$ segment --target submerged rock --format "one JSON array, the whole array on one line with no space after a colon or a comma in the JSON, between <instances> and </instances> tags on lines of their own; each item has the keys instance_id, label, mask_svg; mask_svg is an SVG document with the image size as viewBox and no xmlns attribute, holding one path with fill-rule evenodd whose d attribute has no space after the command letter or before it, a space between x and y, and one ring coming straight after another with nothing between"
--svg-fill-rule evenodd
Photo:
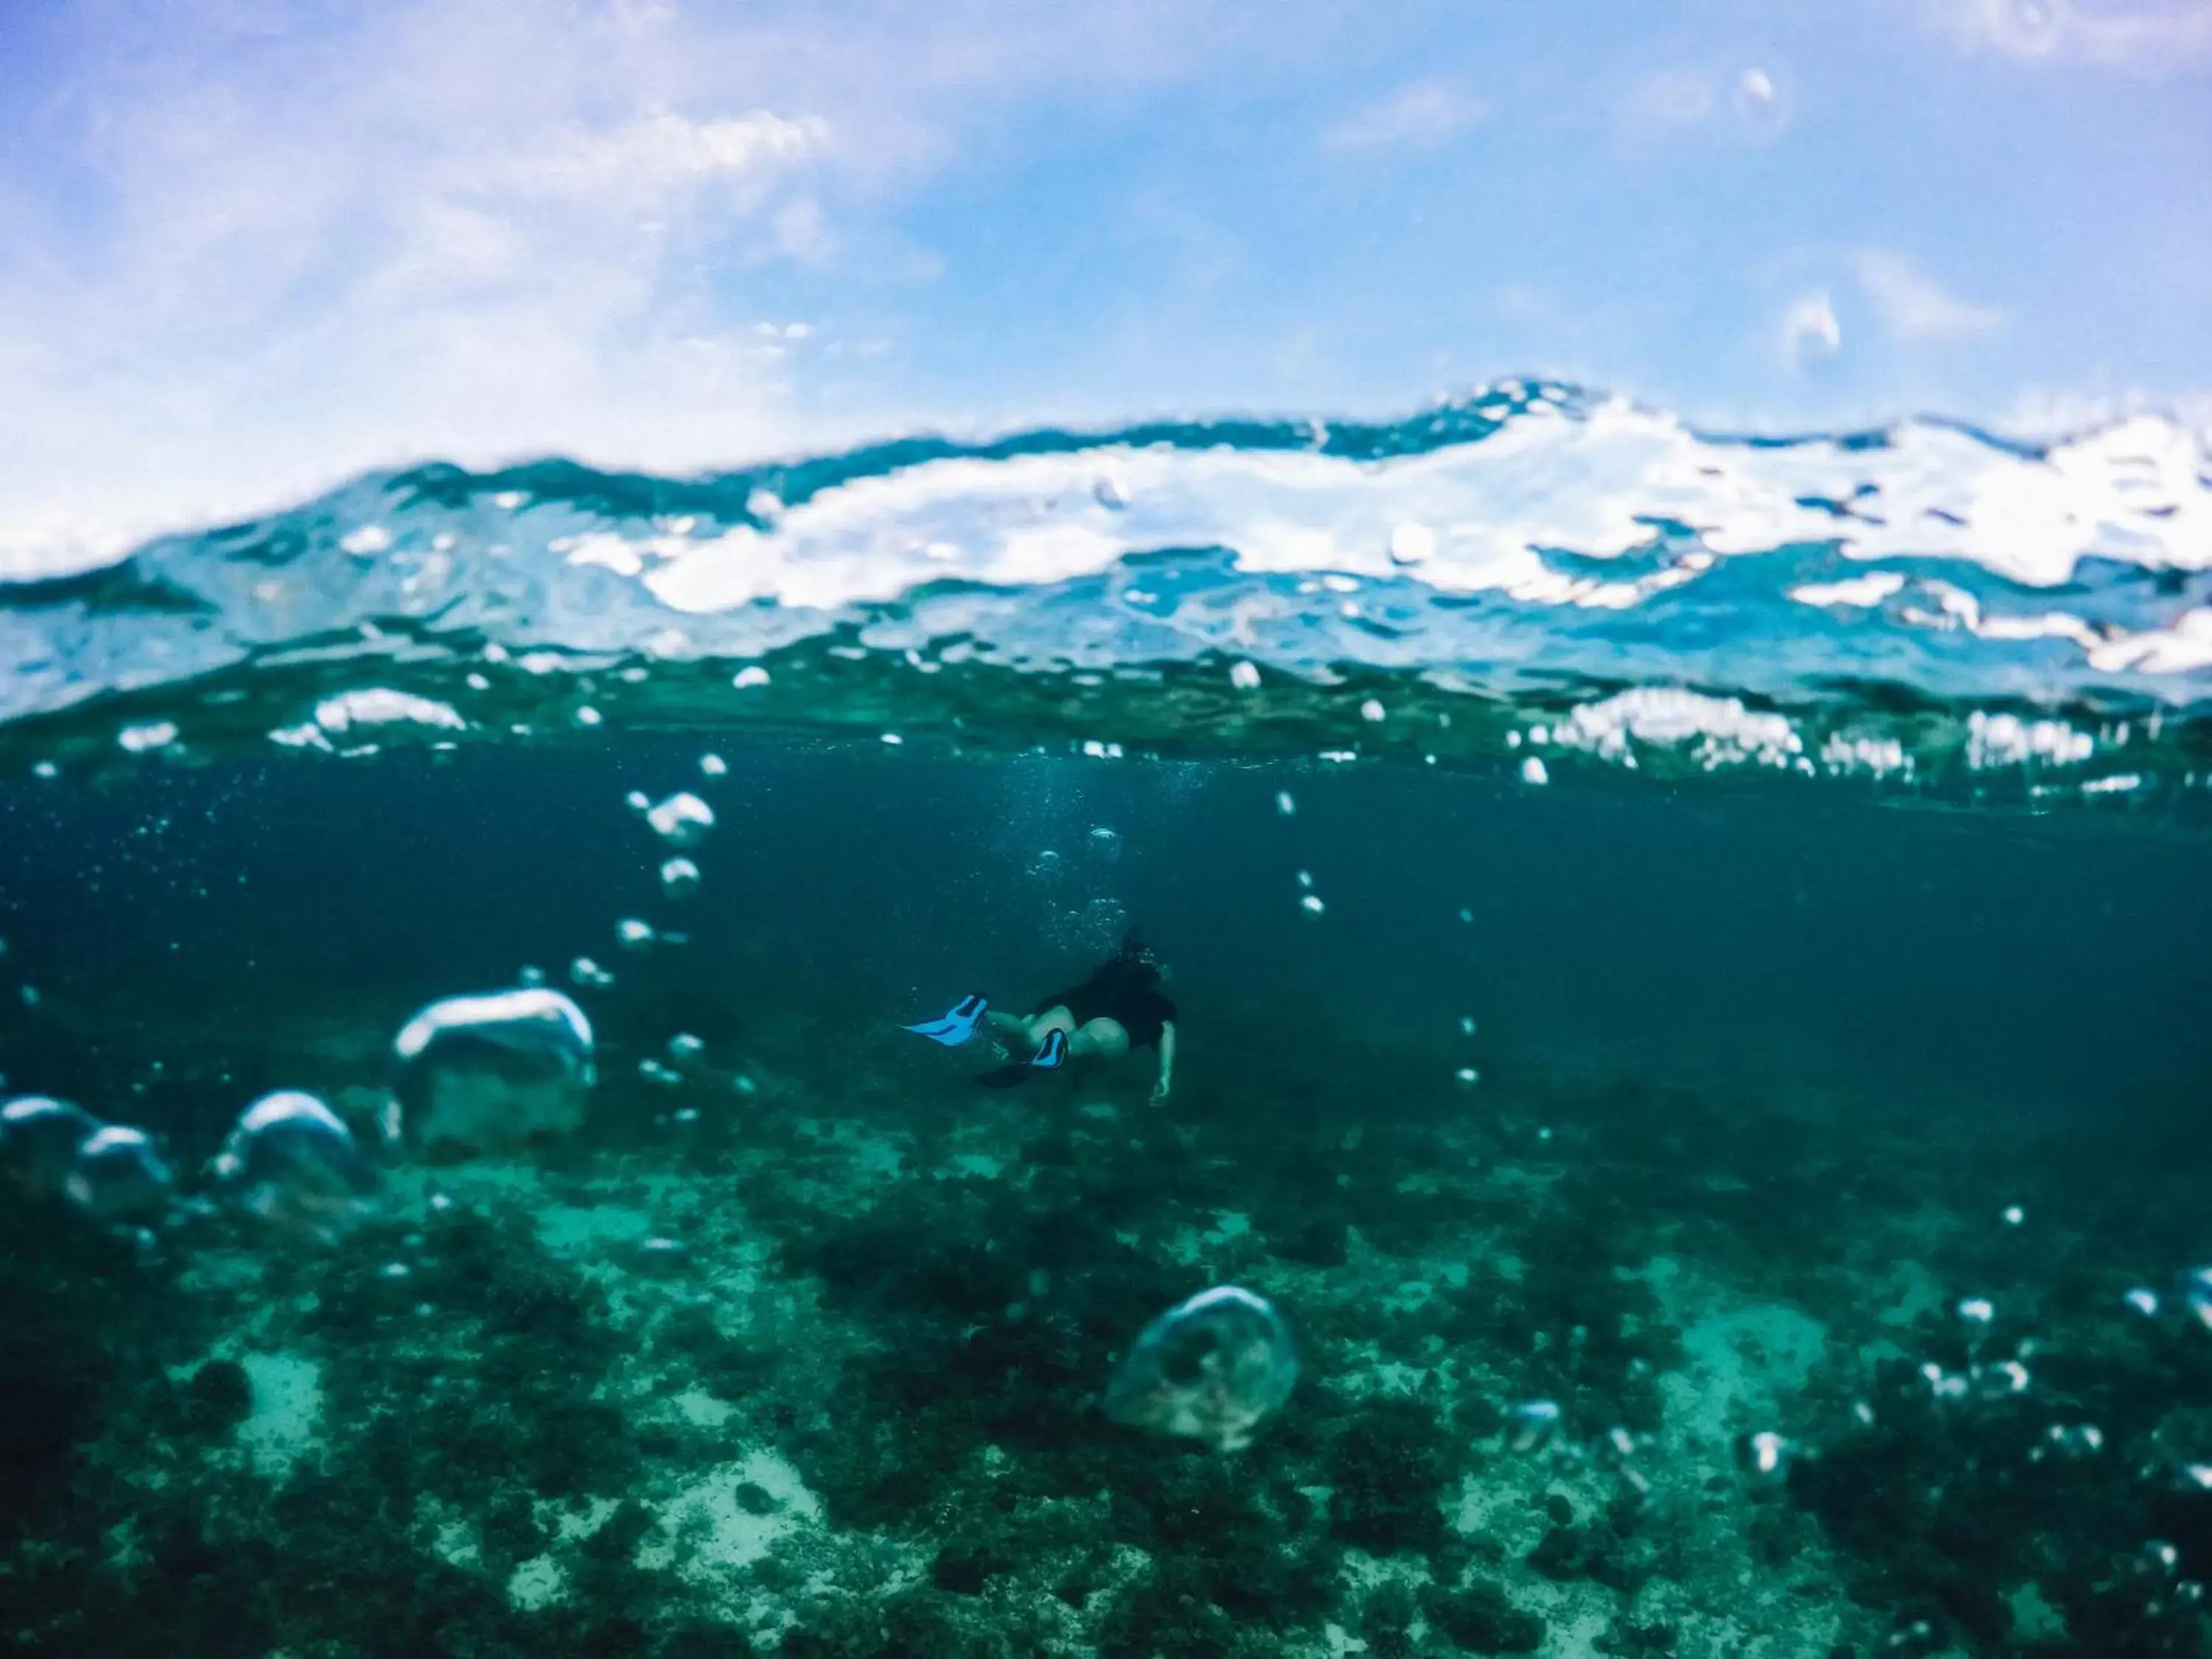
<instances>
[{"instance_id":1,"label":"submerged rock","mask_svg":"<svg viewBox=\"0 0 2212 1659\"><path fill-rule=\"evenodd\" d=\"M1114 1420L1158 1433L1199 1439L1218 1451L1236 1450L1249 1443L1258 1424L1285 1401L1296 1382L1299 1365L1286 1326L1268 1301L1237 1285L1221 1285L1193 1296L1148 1325L1113 1374L1103 1396L1103 1410Z\"/></svg>"},{"instance_id":2,"label":"submerged rock","mask_svg":"<svg viewBox=\"0 0 2212 1659\"><path fill-rule=\"evenodd\" d=\"M1476 1579L1457 1591L1432 1590L1424 1604L1431 1623L1462 1651L1481 1654L1534 1653L1542 1646L1547 1630L1544 1619L1515 1606L1501 1588L1488 1580Z\"/></svg>"},{"instance_id":3,"label":"submerged rock","mask_svg":"<svg viewBox=\"0 0 2212 1659\"><path fill-rule=\"evenodd\" d=\"M210 1434L228 1433L249 1418L253 1404L251 1382L244 1368L234 1360L217 1358L202 1364L179 1390L185 1424L194 1431Z\"/></svg>"},{"instance_id":4,"label":"submerged rock","mask_svg":"<svg viewBox=\"0 0 2212 1659\"><path fill-rule=\"evenodd\" d=\"M581 1125L586 1097L596 1079L592 1030L583 1012L567 997L547 988L445 999L425 1008L404 1027L394 1044L398 1072L396 1085L406 1140L426 1156L447 1158L523 1150L565 1136Z\"/></svg>"},{"instance_id":5,"label":"submerged rock","mask_svg":"<svg viewBox=\"0 0 2212 1659\"><path fill-rule=\"evenodd\" d=\"M262 1097L243 1110L210 1170L228 1203L283 1234L333 1243L372 1212L380 1175L343 1121L318 1097L301 1091L279 1091Z\"/></svg>"}]
</instances>

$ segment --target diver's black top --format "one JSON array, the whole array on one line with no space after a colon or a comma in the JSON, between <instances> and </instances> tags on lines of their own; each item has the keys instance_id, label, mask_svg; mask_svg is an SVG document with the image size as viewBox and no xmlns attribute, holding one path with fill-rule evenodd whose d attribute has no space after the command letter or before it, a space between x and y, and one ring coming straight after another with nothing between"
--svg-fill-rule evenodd
<instances>
[{"instance_id":1,"label":"diver's black top","mask_svg":"<svg viewBox=\"0 0 2212 1659\"><path fill-rule=\"evenodd\" d=\"M1103 964L1081 984L1044 999L1034 1012L1040 1014L1054 1006L1066 1006L1078 1027L1097 1018L1109 1018L1123 1026L1133 1048L1158 1048L1165 1025L1177 1018L1174 1002L1158 989L1154 975L1135 964L1117 960Z\"/></svg>"}]
</instances>

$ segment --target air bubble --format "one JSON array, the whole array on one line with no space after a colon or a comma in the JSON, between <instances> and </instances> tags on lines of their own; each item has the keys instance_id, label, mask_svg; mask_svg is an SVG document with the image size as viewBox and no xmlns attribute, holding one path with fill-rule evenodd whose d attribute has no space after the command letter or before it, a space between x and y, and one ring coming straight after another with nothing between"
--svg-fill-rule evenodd
<instances>
[{"instance_id":1,"label":"air bubble","mask_svg":"<svg viewBox=\"0 0 2212 1659\"><path fill-rule=\"evenodd\" d=\"M94 1132L79 1145L62 1193L76 1208L100 1221L125 1221L157 1216L167 1205L172 1184L171 1173L146 1132L126 1125L110 1125Z\"/></svg>"},{"instance_id":2,"label":"air bubble","mask_svg":"<svg viewBox=\"0 0 2212 1659\"><path fill-rule=\"evenodd\" d=\"M117 740L120 747L131 753L143 753L164 748L175 742L179 735L179 728L173 722L160 721L126 726L118 732Z\"/></svg>"},{"instance_id":3,"label":"air bubble","mask_svg":"<svg viewBox=\"0 0 2212 1659\"><path fill-rule=\"evenodd\" d=\"M615 976L588 957L579 957L571 963L568 973L571 982L580 987L592 988L605 988L615 984Z\"/></svg>"},{"instance_id":4,"label":"air bubble","mask_svg":"<svg viewBox=\"0 0 2212 1659\"><path fill-rule=\"evenodd\" d=\"M2191 1271L2185 1289L2185 1299L2191 1312L2209 1328L2212 1328L2212 1267L2200 1267Z\"/></svg>"},{"instance_id":5,"label":"air bubble","mask_svg":"<svg viewBox=\"0 0 2212 1659\"><path fill-rule=\"evenodd\" d=\"M667 1047L672 1057L680 1060L696 1060L703 1054L705 1045L703 1041L694 1034L680 1033L670 1038Z\"/></svg>"},{"instance_id":6,"label":"air bubble","mask_svg":"<svg viewBox=\"0 0 2212 1659\"><path fill-rule=\"evenodd\" d=\"M79 1146L102 1127L95 1116L74 1103L43 1096L27 1096L9 1101L0 1108L0 1166L20 1190L31 1196L49 1198L59 1195L73 1166Z\"/></svg>"},{"instance_id":7,"label":"air bubble","mask_svg":"<svg viewBox=\"0 0 2212 1659\"><path fill-rule=\"evenodd\" d=\"M738 690L747 690L766 685L771 682L769 670L756 665L741 669L733 678L732 687Z\"/></svg>"},{"instance_id":8,"label":"air bubble","mask_svg":"<svg viewBox=\"0 0 2212 1659\"><path fill-rule=\"evenodd\" d=\"M2023 1224L2026 1218L2024 1207L2015 1205L2008 1207L2002 1211L2001 1218L2005 1224L2016 1226Z\"/></svg>"},{"instance_id":9,"label":"air bubble","mask_svg":"<svg viewBox=\"0 0 2212 1659\"><path fill-rule=\"evenodd\" d=\"M728 768L726 762L720 755L709 752L700 757L699 766L702 775L711 778L719 778L727 775Z\"/></svg>"},{"instance_id":10,"label":"air bubble","mask_svg":"<svg viewBox=\"0 0 2212 1659\"><path fill-rule=\"evenodd\" d=\"M2124 1298L2127 1304L2144 1316L2154 1316L2158 1313L2160 1304L2159 1297L2155 1291L2145 1287L2135 1287L2125 1292Z\"/></svg>"},{"instance_id":11,"label":"air bubble","mask_svg":"<svg viewBox=\"0 0 2212 1659\"><path fill-rule=\"evenodd\" d=\"M2006 1360L1984 1369L1978 1370L1976 1380L1980 1384L1980 1392L1987 1397L2001 1398L2025 1392L2030 1385L2031 1376L2026 1367L2017 1360Z\"/></svg>"},{"instance_id":12,"label":"air bubble","mask_svg":"<svg viewBox=\"0 0 2212 1659\"><path fill-rule=\"evenodd\" d=\"M1289 791L1278 792L1276 804L1279 813L1285 817L1295 816L1297 809L1295 799Z\"/></svg>"},{"instance_id":13,"label":"air bubble","mask_svg":"<svg viewBox=\"0 0 2212 1659\"><path fill-rule=\"evenodd\" d=\"M1480 1073L1476 1068L1470 1066L1462 1066L1455 1073L1455 1080L1462 1088L1471 1089L1480 1083Z\"/></svg>"},{"instance_id":14,"label":"air bubble","mask_svg":"<svg viewBox=\"0 0 2212 1659\"><path fill-rule=\"evenodd\" d=\"M486 1152L526 1149L573 1132L582 1121L585 1100L596 1079L592 1028L581 1011L568 997L544 988L446 999L425 1008L404 1027L393 1046L399 1069L396 1088L407 1139L418 1148ZM607 976L586 957L571 969L580 983L606 982Z\"/></svg>"},{"instance_id":15,"label":"air bubble","mask_svg":"<svg viewBox=\"0 0 2212 1659\"><path fill-rule=\"evenodd\" d=\"M647 1057L638 1061L639 1074L647 1081L665 1086L678 1086L684 1081L680 1074L657 1059Z\"/></svg>"},{"instance_id":16,"label":"air bubble","mask_svg":"<svg viewBox=\"0 0 2212 1659\"><path fill-rule=\"evenodd\" d=\"M2071 1425L2052 1424L2045 1431L2046 1441L2052 1449L2068 1457L2084 1457L2095 1455L2103 1449L2105 1437L2100 1429L2094 1424L2083 1423Z\"/></svg>"},{"instance_id":17,"label":"air bubble","mask_svg":"<svg viewBox=\"0 0 2212 1659\"><path fill-rule=\"evenodd\" d=\"M1379 700L1370 698L1362 703L1359 710L1362 719L1370 723L1382 723L1387 717L1387 710Z\"/></svg>"},{"instance_id":18,"label":"air bubble","mask_svg":"<svg viewBox=\"0 0 2212 1659\"><path fill-rule=\"evenodd\" d=\"M1407 521L1397 525L1390 534L1389 551L1392 562L1401 565L1419 564L1432 557L1437 549L1437 538L1434 532L1422 523Z\"/></svg>"},{"instance_id":19,"label":"air bubble","mask_svg":"<svg viewBox=\"0 0 2212 1659\"><path fill-rule=\"evenodd\" d=\"M1119 860L1122 849L1122 838L1117 831L1100 825L1091 830L1086 841L1087 852L1094 860L1110 863Z\"/></svg>"},{"instance_id":20,"label":"air bubble","mask_svg":"<svg viewBox=\"0 0 2212 1659\"><path fill-rule=\"evenodd\" d=\"M1994 1318L1995 1306L1988 1298L1969 1297L1961 1300L1956 1306L1957 1316L1970 1324L1984 1327Z\"/></svg>"},{"instance_id":21,"label":"air bubble","mask_svg":"<svg viewBox=\"0 0 2212 1659\"><path fill-rule=\"evenodd\" d=\"M1461 1016L1458 1024L1461 1032L1463 1036L1473 1037L1477 1032L1477 1023L1473 1016Z\"/></svg>"},{"instance_id":22,"label":"air bubble","mask_svg":"<svg viewBox=\"0 0 2212 1659\"><path fill-rule=\"evenodd\" d=\"M623 949L634 951L644 951L652 945L656 937L655 931L649 923L637 918L624 918L616 923L617 939Z\"/></svg>"},{"instance_id":23,"label":"air bubble","mask_svg":"<svg viewBox=\"0 0 2212 1659\"><path fill-rule=\"evenodd\" d=\"M1506 1414L1506 1429L1510 1448L1517 1454L1525 1455L1543 1449L1551 1443L1561 1427L1562 1413L1559 1405L1548 1399L1538 1399L1511 1406Z\"/></svg>"},{"instance_id":24,"label":"air bubble","mask_svg":"<svg viewBox=\"0 0 2212 1659\"><path fill-rule=\"evenodd\" d=\"M1256 690L1261 683L1261 675L1256 665L1249 661L1240 661L1231 665L1229 677L1232 686L1242 690Z\"/></svg>"},{"instance_id":25,"label":"air bubble","mask_svg":"<svg viewBox=\"0 0 2212 1659\"><path fill-rule=\"evenodd\" d=\"M1543 786L1548 783L1548 770L1544 762L1539 757L1532 756L1522 760L1520 770L1521 778L1524 783L1532 786Z\"/></svg>"},{"instance_id":26,"label":"air bubble","mask_svg":"<svg viewBox=\"0 0 2212 1659\"><path fill-rule=\"evenodd\" d=\"M1298 1360L1287 1328L1273 1306L1261 1297L1236 1285L1221 1285L1193 1296L1149 1324L1115 1369L1103 1394L1103 1408L1111 1419L1158 1434L1196 1439L1219 1451L1234 1451L1248 1444L1259 1425L1289 1398L1298 1375Z\"/></svg>"},{"instance_id":27,"label":"air bubble","mask_svg":"<svg viewBox=\"0 0 2212 1659\"><path fill-rule=\"evenodd\" d=\"M688 849L696 846L714 826L714 816L706 803L690 793L679 792L648 809L646 818L655 833L675 847Z\"/></svg>"},{"instance_id":28,"label":"air bubble","mask_svg":"<svg viewBox=\"0 0 2212 1659\"><path fill-rule=\"evenodd\" d=\"M671 898L684 898L696 890L701 878L700 867L690 859L678 857L667 860L659 868L659 879L665 894Z\"/></svg>"},{"instance_id":29,"label":"air bubble","mask_svg":"<svg viewBox=\"0 0 2212 1659\"><path fill-rule=\"evenodd\" d=\"M1317 916L1323 914L1325 909L1324 902L1317 895L1307 894L1300 901L1301 907L1306 913Z\"/></svg>"},{"instance_id":30,"label":"air bubble","mask_svg":"<svg viewBox=\"0 0 2212 1659\"><path fill-rule=\"evenodd\" d=\"M305 1092L289 1091L267 1094L248 1105L239 1117L210 1170L222 1197L232 1207L282 1233L331 1243L371 1214L380 1176L346 1124L320 1099Z\"/></svg>"}]
</instances>

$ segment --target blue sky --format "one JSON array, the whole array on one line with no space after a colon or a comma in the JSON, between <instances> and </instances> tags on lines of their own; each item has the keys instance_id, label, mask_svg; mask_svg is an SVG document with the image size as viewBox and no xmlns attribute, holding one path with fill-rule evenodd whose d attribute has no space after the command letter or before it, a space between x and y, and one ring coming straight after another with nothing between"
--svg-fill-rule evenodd
<instances>
[{"instance_id":1,"label":"blue sky","mask_svg":"<svg viewBox=\"0 0 2212 1659\"><path fill-rule=\"evenodd\" d=\"M1001 0L868 5L646 0L166 0L0 9L0 575L88 556L127 535L282 501L363 467L431 454L476 460L558 450L605 462L686 469L925 427L959 431L1187 412L1385 413L1516 372L1575 378L1724 427L1808 428L1936 410L2020 431L2063 428L2144 404L2205 421L2212 378L2212 0L1856 0L1359 4L1139 0L1087 8Z\"/></svg>"}]
</instances>

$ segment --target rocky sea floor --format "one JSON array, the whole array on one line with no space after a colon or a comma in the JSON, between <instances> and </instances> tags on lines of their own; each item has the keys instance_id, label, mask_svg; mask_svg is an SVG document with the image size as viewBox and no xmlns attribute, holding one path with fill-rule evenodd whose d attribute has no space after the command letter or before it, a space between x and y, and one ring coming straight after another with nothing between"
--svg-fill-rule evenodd
<instances>
[{"instance_id":1,"label":"rocky sea floor","mask_svg":"<svg viewBox=\"0 0 2212 1659\"><path fill-rule=\"evenodd\" d=\"M2187 1654L2201 1650L2196 1579L2212 1565L2212 1339L2178 1289L2200 1243L2186 1160L2148 1135L1953 1127L1912 1105L1764 1099L1526 1063L1468 1090L1439 1086L1462 1055L1349 1044L1327 1071L1274 1059L1258 1032L1211 1034L1164 1109L1132 1073L982 1095L926 1044L767 1018L656 1082L611 1045L590 1133L543 1160L395 1171L386 1217L334 1249L280 1247L207 1219L142 1249L21 1206L2 1217L8 1397L0 1583L8 1650L28 1654L850 1656L1589 1655ZM1305 1364L1297 1393L1247 1451L1220 1455L1109 1423L1096 1395L1136 1330L1191 1291L1231 1280L1273 1297L1295 1327ZM337 1024L264 1031L264 1064L337 1097L383 1039ZM1516 1449L1516 1404L1557 1401L1559 1436ZM1741 1467L1739 1437L1765 1431L1791 1449L1771 1476Z\"/></svg>"}]
</instances>

